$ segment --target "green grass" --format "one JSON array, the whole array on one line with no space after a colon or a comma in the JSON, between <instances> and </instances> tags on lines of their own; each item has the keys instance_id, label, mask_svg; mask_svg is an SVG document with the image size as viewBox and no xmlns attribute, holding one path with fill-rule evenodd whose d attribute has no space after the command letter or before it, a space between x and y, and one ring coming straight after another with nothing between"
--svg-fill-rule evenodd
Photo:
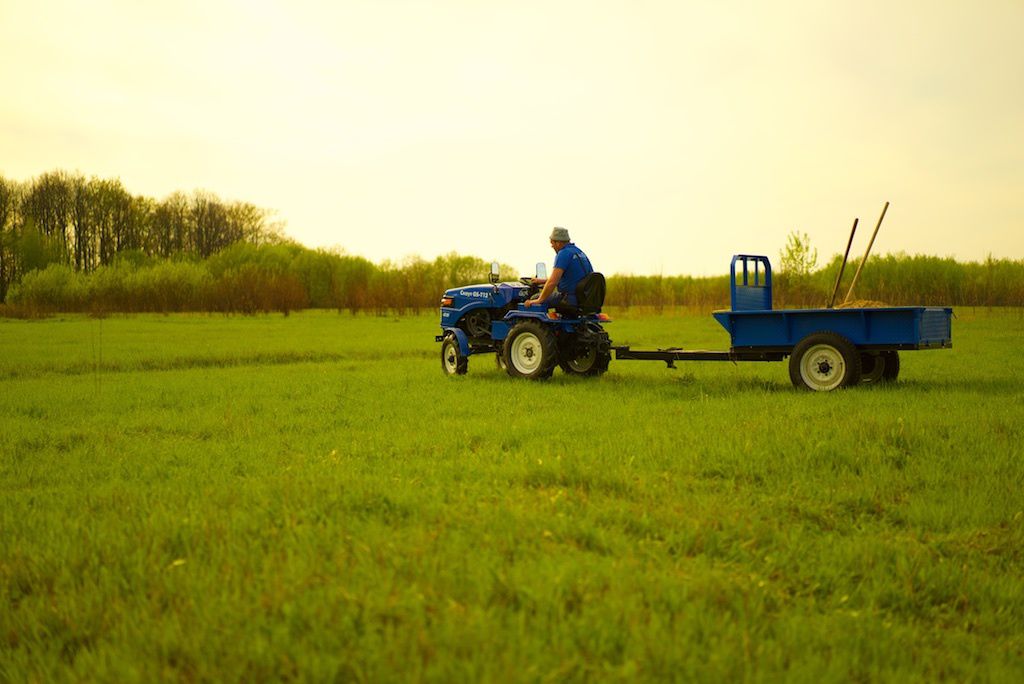
<instances>
[{"instance_id":1,"label":"green grass","mask_svg":"<svg viewBox=\"0 0 1024 684\"><path fill-rule=\"evenodd\" d=\"M965 312L954 322L954 350L905 353L900 383L820 395L792 390L784 364L617 363L599 380L556 377L544 384L511 381L486 357L472 357L467 377L442 377L434 317L391 319L307 312L289 317L149 316L0 323L0 681L306 680L335 681L932 680L1024 680L1024 428L1021 312ZM726 348L729 340L709 316L621 317L608 328L617 344Z\"/></svg>"}]
</instances>

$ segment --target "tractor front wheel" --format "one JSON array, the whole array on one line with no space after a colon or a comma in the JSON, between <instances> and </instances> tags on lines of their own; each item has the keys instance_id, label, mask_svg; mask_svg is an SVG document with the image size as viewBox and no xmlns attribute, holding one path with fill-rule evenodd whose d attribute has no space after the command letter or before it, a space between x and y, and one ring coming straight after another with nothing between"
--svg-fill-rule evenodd
<instances>
[{"instance_id":1,"label":"tractor front wheel","mask_svg":"<svg viewBox=\"0 0 1024 684\"><path fill-rule=\"evenodd\" d=\"M441 366L444 373L449 376L456 375L465 375L468 369L468 358L462 354L457 340L454 335L447 335L442 343L441 352Z\"/></svg>"},{"instance_id":2,"label":"tractor front wheel","mask_svg":"<svg viewBox=\"0 0 1024 684\"><path fill-rule=\"evenodd\" d=\"M550 377L557 362L557 347L553 331L535 320L523 320L513 326L503 344L503 358L509 376L534 380Z\"/></svg>"}]
</instances>

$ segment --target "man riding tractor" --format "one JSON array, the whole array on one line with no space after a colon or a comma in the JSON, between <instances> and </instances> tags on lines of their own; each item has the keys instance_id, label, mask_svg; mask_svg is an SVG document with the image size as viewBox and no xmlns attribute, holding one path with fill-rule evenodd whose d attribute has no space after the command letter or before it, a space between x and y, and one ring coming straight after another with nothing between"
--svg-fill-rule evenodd
<instances>
[{"instance_id":1,"label":"man riding tractor","mask_svg":"<svg viewBox=\"0 0 1024 684\"><path fill-rule=\"evenodd\" d=\"M577 306L576 293L577 286L583 278L594 271L589 259L585 253L570 241L568 230L563 227L554 227L549 239L552 249L557 253L550 277L546 279L534 279L534 284L544 286L538 294L524 303L526 307L542 306L546 308L557 308L561 305Z\"/></svg>"}]
</instances>

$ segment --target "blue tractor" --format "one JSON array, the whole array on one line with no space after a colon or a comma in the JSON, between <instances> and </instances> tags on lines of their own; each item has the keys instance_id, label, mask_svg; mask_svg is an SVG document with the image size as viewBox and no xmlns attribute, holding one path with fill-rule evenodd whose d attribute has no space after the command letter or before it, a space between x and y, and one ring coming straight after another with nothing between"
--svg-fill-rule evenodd
<instances>
[{"instance_id":1,"label":"blue tractor","mask_svg":"<svg viewBox=\"0 0 1024 684\"><path fill-rule=\"evenodd\" d=\"M536 281L544 277L544 264L537 264L537 278L523 277L517 282L499 282L498 263L491 265L490 283L449 289L442 296L440 309L442 334L434 338L441 343L441 368L446 375L461 375L467 372L469 359L472 355L493 353L498 365L513 377L538 380L551 377L556 365L568 374L588 376L600 375L607 370L611 357L611 342L602 325L610 320L601 310L605 294L605 279L601 273L592 273L581 280L576 289L577 306L561 304L555 308L526 307L522 304L540 288Z\"/></svg>"}]
</instances>

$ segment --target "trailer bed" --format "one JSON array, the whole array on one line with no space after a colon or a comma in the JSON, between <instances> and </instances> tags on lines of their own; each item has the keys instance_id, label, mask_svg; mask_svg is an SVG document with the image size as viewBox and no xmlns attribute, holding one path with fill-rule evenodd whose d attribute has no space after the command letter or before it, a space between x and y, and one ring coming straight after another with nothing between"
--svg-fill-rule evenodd
<instances>
[{"instance_id":1,"label":"trailer bed","mask_svg":"<svg viewBox=\"0 0 1024 684\"><path fill-rule=\"evenodd\" d=\"M827 331L843 336L860 349L910 350L952 347L951 328L952 309L947 307L896 307L824 309L736 310L714 312L713 316L730 334L732 350L790 350L802 339L816 332Z\"/></svg>"},{"instance_id":2,"label":"trailer bed","mask_svg":"<svg viewBox=\"0 0 1024 684\"><path fill-rule=\"evenodd\" d=\"M886 382L895 380L900 371L899 351L952 348L951 325L953 311L950 307L891 306L832 309L772 309L772 276L769 258L759 255L734 255L730 269L731 289L731 310L713 312L714 317L730 335L730 349L721 351L691 350L675 347L647 350L634 350L627 346L613 347L616 360L659 360L674 368L675 361L780 361L788 357L790 378L795 387L825 391L860 383Z\"/></svg>"}]
</instances>

